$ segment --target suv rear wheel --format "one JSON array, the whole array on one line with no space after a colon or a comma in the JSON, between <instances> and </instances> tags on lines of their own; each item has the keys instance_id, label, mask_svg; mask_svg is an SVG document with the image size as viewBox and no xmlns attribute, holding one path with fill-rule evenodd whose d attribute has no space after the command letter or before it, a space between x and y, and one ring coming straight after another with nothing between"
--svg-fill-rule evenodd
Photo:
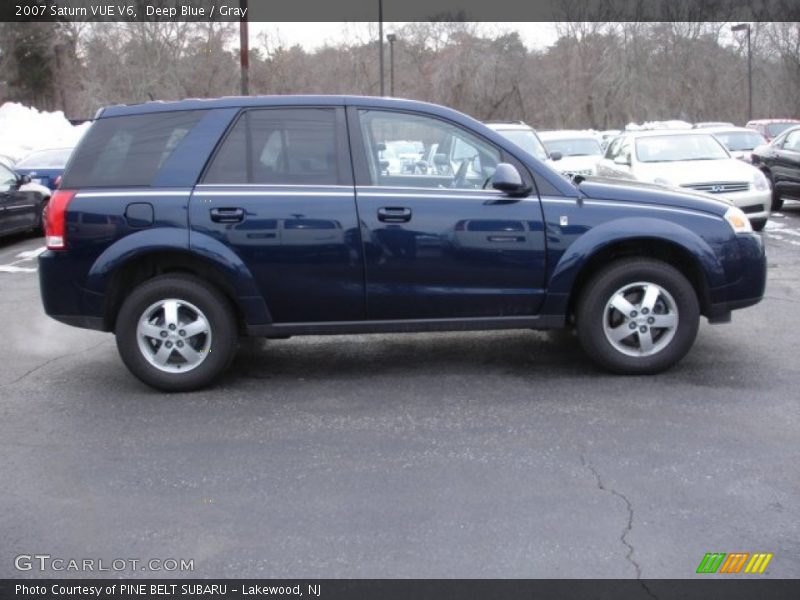
<instances>
[{"instance_id":1,"label":"suv rear wheel","mask_svg":"<svg viewBox=\"0 0 800 600\"><path fill-rule=\"evenodd\" d=\"M699 305L696 293L690 282L675 268L661 261L650 259L627 259L615 262L599 272L589 281L578 303L577 316L578 337L585 351L599 365L611 371L624 374L645 374L663 371L684 357L694 343L699 323Z\"/></svg>"},{"instance_id":2,"label":"suv rear wheel","mask_svg":"<svg viewBox=\"0 0 800 600\"><path fill-rule=\"evenodd\" d=\"M190 391L208 385L227 368L234 356L238 339L235 319L229 303L219 291L191 275L169 274L149 280L137 287L124 302L118 314L116 331L117 347L123 361L132 373L146 384L164 391Z\"/></svg>"}]
</instances>

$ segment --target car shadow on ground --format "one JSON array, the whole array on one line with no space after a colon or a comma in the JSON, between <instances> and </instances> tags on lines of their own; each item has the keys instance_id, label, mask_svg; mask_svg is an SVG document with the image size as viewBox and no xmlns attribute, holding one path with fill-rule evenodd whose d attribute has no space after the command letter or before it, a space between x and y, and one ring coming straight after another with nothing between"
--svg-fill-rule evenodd
<instances>
[{"instance_id":1,"label":"car shadow on ground","mask_svg":"<svg viewBox=\"0 0 800 600\"><path fill-rule=\"evenodd\" d=\"M571 376L600 373L589 364L575 338L563 333L556 334L529 331L509 332L416 334L404 334L393 336L341 336L271 340L245 339L230 370L231 378L266 379L302 377L306 379L335 379L411 373L415 375L430 374L455 374L474 373L478 370L509 373L520 370Z\"/></svg>"},{"instance_id":2,"label":"car shadow on ground","mask_svg":"<svg viewBox=\"0 0 800 600\"><path fill-rule=\"evenodd\" d=\"M245 339L223 382L233 385L242 380L303 381L334 381L342 379L368 379L376 376L401 377L407 374L415 376L511 376L541 381L578 380L608 381L627 377L609 373L595 366L584 353L575 335L563 330L543 332L522 330L474 333L412 334L392 336L355 336L300 338L281 340ZM742 366L749 361L747 353L733 343L712 351L709 345L718 346L720 339L704 341L702 331L696 346L684 360L658 377L670 382L679 381L692 385L749 388L763 383L743 374ZM724 352L725 361L718 361L719 351ZM652 376L628 377L633 380Z\"/></svg>"}]
</instances>

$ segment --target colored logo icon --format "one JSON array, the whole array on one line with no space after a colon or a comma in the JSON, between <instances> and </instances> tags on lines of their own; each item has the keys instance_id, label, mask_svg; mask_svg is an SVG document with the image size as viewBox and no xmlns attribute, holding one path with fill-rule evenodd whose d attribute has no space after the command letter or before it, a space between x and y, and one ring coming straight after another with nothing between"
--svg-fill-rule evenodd
<instances>
[{"instance_id":1,"label":"colored logo icon","mask_svg":"<svg viewBox=\"0 0 800 600\"><path fill-rule=\"evenodd\" d=\"M737 574L741 573L752 574L760 574L764 573L768 565L773 557L773 553L707 553L706 554L697 568L696 572L702 574L712 574L716 573L727 574Z\"/></svg>"}]
</instances>

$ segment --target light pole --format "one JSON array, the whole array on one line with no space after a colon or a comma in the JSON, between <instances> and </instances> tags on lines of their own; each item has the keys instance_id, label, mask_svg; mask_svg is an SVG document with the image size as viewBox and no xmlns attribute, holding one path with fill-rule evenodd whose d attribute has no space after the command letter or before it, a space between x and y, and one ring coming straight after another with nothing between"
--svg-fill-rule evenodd
<instances>
[{"instance_id":1,"label":"light pole","mask_svg":"<svg viewBox=\"0 0 800 600\"><path fill-rule=\"evenodd\" d=\"M390 96L395 97L395 74L394 51L394 44L397 38L394 33L389 33L386 37L390 45Z\"/></svg>"},{"instance_id":2,"label":"light pole","mask_svg":"<svg viewBox=\"0 0 800 600\"><path fill-rule=\"evenodd\" d=\"M247 13L247 0L240 0L240 7L243 11L244 16L240 18L240 54L241 76L241 95L245 96L249 95L249 40L248 23L246 15Z\"/></svg>"},{"instance_id":3,"label":"light pole","mask_svg":"<svg viewBox=\"0 0 800 600\"><path fill-rule=\"evenodd\" d=\"M748 74L748 121L752 120L753 116L752 103L753 90L752 85L752 62L751 39L751 26L747 23L741 23L743 24L738 24L731 27L732 32L746 31L747 33Z\"/></svg>"},{"instance_id":4,"label":"light pole","mask_svg":"<svg viewBox=\"0 0 800 600\"><path fill-rule=\"evenodd\" d=\"M384 51L383 28L383 0L378 0L379 32L379 68L380 90L380 95L382 98L385 94L384 69Z\"/></svg>"}]
</instances>

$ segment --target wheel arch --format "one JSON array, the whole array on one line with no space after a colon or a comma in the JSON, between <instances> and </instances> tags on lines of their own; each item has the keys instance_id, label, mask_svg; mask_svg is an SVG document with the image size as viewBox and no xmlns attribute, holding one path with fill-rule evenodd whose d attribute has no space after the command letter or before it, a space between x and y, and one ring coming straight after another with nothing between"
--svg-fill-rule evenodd
<instances>
[{"instance_id":1,"label":"wheel arch","mask_svg":"<svg viewBox=\"0 0 800 600\"><path fill-rule=\"evenodd\" d=\"M213 239L206 240L201 249L189 248L188 244L178 243L181 237L186 238L186 230L177 230L182 235L171 238L160 232L157 239L152 239L157 230L150 230L124 238L104 251L91 268L87 278L87 289L104 295L103 321L107 330L114 330L116 316L126 296L134 287L151 278L173 272L179 272L193 275L209 283L219 290L231 302L242 332L245 324L272 322L269 311L250 271L229 248Z\"/></svg>"},{"instance_id":2,"label":"wheel arch","mask_svg":"<svg viewBox=\"0 0 800 600\"><path fill-rule=\"evenodd\" d=\"M546 312L562 311L569 317L573 313L578 299L591 277L603 267L619 259L634 257L651 258L671 264L687 277L695 290L703 315L710 305L710 289L725 284L724 269L711 248L700 236L685 227L666 221L632 218L608 223L592 230L580 238L564 253L553 271L548 288L548 295L553 297L553 304L558 303L559 307L551 306ZM623 224L619 221L630 221Z\"/></svg>"}]
</instances>

